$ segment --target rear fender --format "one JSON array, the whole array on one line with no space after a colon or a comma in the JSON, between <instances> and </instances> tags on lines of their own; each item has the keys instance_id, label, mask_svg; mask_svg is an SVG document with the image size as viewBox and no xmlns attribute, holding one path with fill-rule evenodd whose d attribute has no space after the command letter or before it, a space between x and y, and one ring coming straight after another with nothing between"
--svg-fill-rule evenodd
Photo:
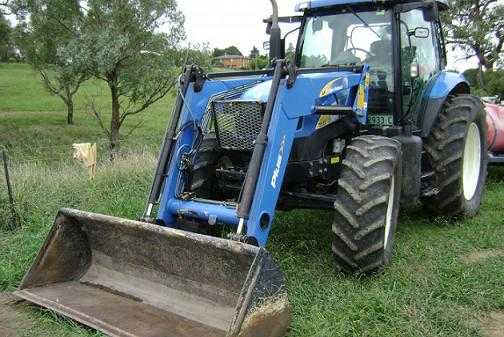
<instances>
[{"instance_id":1,"label":"rear fender","mask_svg":"<svg viewBox=\"0 0 504 337\"><path fill-rule=\"evenodd\" d=\"M445 102L450 95L470 92L470 88L469 84L463 75L452 72L443 71L431 79L422 98L421 111L418 124L421 129L421 137L427 137L430 133Z\"/></svg>"}]
</instances>

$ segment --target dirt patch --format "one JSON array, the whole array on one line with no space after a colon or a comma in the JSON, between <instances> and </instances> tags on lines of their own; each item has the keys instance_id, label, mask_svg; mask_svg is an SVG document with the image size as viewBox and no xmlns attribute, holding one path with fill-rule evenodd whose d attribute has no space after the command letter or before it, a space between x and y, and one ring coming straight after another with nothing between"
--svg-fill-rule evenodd
<instances>
[{"instance_id":1,"label":"dirt patch","mask_svg":"<svg viewBox=\"0 0 504 337\"><path fill-rule=\"evenodd\" d=\"M462 259L463 262L469 264L474 264L484 262L489 259L501 257L504 257L504 249L493 249L491 250L480 250L472 252L463 256Z\"/></svg>"},{"instance_id":2,"label":"dirt patch","mask_svg":"<svg viewBox=\"0 0 504 337\"><path fill-rule=\"evenodd\" d=\"M261 304L261 306L253 309L249 314L243 323L239 337L276 337L285 336L291 319L291 313L289 304L286 296L282 296L278 298Z\"/></svg>"},{"instance_id":3,"label":"dirt patch","mask_svg":"<svg viewBox=\"0 0 504 337\"><path fill-rule=\"evenodd\" d=\"M4 293L0 293L0 336L5 337L24 337L34 327L34 323L30 319L25 311L26 304L12 295Z\"/></svg>"},{"instance_id":4,"label":"dirt patch","mask_svg":"<svg viewBox=\"0 0 504 337\"><path fill-rule=\"evenodd\" d=\"M483 317L481 320L481 331L484 337L504 337L504 312L491 312Z\"/></svg>"}]
</instances>

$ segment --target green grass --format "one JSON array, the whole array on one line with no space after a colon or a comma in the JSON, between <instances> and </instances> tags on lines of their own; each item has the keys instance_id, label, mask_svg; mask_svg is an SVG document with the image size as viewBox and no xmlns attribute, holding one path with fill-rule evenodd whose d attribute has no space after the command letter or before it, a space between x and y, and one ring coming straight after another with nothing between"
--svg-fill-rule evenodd
<instances>
[{"instance_id":1,"label":"green grass","mask_svg":"<svg viewBox=\"0 0 504 337\"><path fill-rule=\"evenodd\" d=\"M75 97L75 125L70 126L66 125L66 112L64 103L59 98L48 94L39 78L38 74L28 66L24 64L0 64L0 144L9 149L9 154L19 161L31 161L58 162L67 157L73 143L89 142L98 143L102 157L106 158L107 140L105 135L90 112L90 104L93 100L104 116L105 122L109 122L110 101L108 88L103 81L92 80L84 83L81 89ZM174 98L170 95L152 106L145 112L127 119L121 131L124 148L130 150L156 149L164 132L167 119L171 110L171 103ZM132 133L131 132L139 123L144 123Z\"/></svg>"},{"instance_id":2,"label":"green grass","mask_svg":"<svg viewBox=\"0 0 504 337\"><path fill-rule=\"evenodd\" d=\"M466 255L482 250L504 250L504 211L501 204L504 199L504 169L491 169L481 214L476 218L460 221L427 218L421 211L401 214L393 263L383 274L370 278L347 277L333 272L330 250L330 234L331 213L299 211L278 214L268 248L284 270L294 317L288 337L377 336L451 336L455 337L482 336L479 318L490 312L504 310L504 257L494 257L471 263L464 260ZM64 126L63 106L55 99L47 96L26 66L0 64L0 142L8 144L9 150L15 153L12 174L23 227L15 232L0 231L0 291L15 289L46 236L58 208L65 206L134 219L142 211L155 163L155 150L138 151L146 143L149 149L156 143L150 138L162 135L168 102L163 103L144 116L146 123L124 147L128 154L113 164L102 162L96 180L90 183L80 166L61 161L48 165L34 165L29 158L43 160L46 154L38 149L61 143L68 146L76 138L80 141L99 139L100 133L92 119L86 116L81 102L75 126ZM53 314L34 310L30 312L38 323L29 336L39 336L43 332L51 336L96 336L100 335ZM8 220L6 200L0 184L0 225ZM102 88L99 83L88 83L85 90L93 91ZM11 96L4 100L4 87L8 87ZM26 95L27 91L13 88L29 88L34 94ZM101 99L106 103L106 96L103 92Z\"/></svg>"}]
</instances>

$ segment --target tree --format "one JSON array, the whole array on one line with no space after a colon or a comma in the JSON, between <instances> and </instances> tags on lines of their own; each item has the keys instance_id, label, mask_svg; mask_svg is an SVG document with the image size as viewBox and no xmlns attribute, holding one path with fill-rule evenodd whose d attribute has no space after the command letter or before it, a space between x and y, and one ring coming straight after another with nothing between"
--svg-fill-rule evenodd
<instances>
[{"instance_id":1,"label":"tree","mask_svg":"<svg viewBox=\"0 0 504 337\"><path fill-rule=\"evenodd\" d=\"M486 86L485 86L488 93L492 96L498 96L501 100L504 99L504 70L496 70L498 71L488 72L486 74Z\"/></svg>"},{"instance_id":2,"label":"tree","mask_svg":"<svg viewBox=\"0 0 504 337\"><path fill-rule=\"evenodd\" d=\"M215 48L213 51L212 55L215 59L215 57L219 57L225 55L225 50L223 49Z\"/></svg>"},{"instance_id":3,"label":"tree","mask_svg":"<svg viewBox=\"0 0 504 337\"><path fill-rule=\"evenodd\" d=\"M239 49L235 46L231 46L224 49L215 48L213 52L213 57L218 57L226 55L237 55L242 56L242 54Z\"/></svg>"},{"instance_id":4,"label":"tree","mask_svg":"<svg viewBox=\"0 0 504 337\"><path fill-rule=\"evenodd\" d=\"M0 13L1 15L8 14L11 12L10 9L11 5L9 1L7 0L0 0Z\"/></svg>"},{"instance_id":5,"label":"tree","mask_svg":"<svg viewBox=\"0 0 504 337\"><path fill-rule=\"evenodd\" d=\"M256 58L251 60L250 63L250 68L253 70L261 70L267 67L269 62L269 58L266 56L262 55L258 55Z\"/></svg>"},{"instance_id":6,"label":"tree","mask_svg":"<svg viewBox=\"0 0 504 337\"><path fill-rule=\"evenodd\" d=\"M12 29L9 23L0 11L0 62L7 62L13 57L15 57L15 49L13 44L12 35Z\"/></svg>"},{"instance_id":7,"label":"tree","mask_svg":"<svg viewBox=\"0 0 504 337\"><path fill-rule=\"evenodd\" d=\"M488 70L493 68L503 51L504 41L504 4L498 0L451 0L450 9L444 13L446 42L455 46L459 46L465 53L467 58L477 57L480 66Z\"/></svg>"},{"instance_id":8,"label":"tree","mask_svg":"<svg viewBox=\"0 0 504 337\"><path fill-rule=\"evenodd\" d=\"M207 42L203 44L198 44L190 46L186 49L181 50L178 55L180 55L176 61L177 66L180 66L186 63L189 64L196 64L207 71L211 71L213 64L212 53Z\"/></svg>"},{"instance_id":9,"label":"tree","mask_svg":"<svg viewBox=\"0 0 504 337\"><path fill-rule=\"evenodd\" d=\"M26 2L18 12L19 23L16 29L16 40L23 56L39 73L46 89L52 94L60 98L65 104L67 111L67 124L74 124L74 106L73 99L83 82L89 78L86 64L84 64L82 55L89 52L82 43L81 28L82 14L79 2L75 0L41 0Z\"/></svg>"},{"instance_id":10,"label":"tree","mask_svg":"<svg viewBox=\"0 0 504 337\"><path fill-rule=\"evenodd\" d=\"M149 106L163 98L174 85L177 74L175 70L181 54L175 48L184 36L184 17L178 10L175 0L88 0L87 5L88 9L83 30L87 46L93 52L85 55L87 64L92 67L94 75L107 83L111 97L111 114L110 123L107 127L102 115L95 107L91 111L108 137L111 159L115 158L120 146L120 130L127 118L145 111ZM160 24L164 24L164 33L157 33Z\"/></svg>"},{"instance_id":11,"label":"tree","mask_svg":"<svg viewBox=\"0 0 504 337\"><path fill-rule=\"evenodd\" d=\"M250 56L249 56L251 60L253 60L257 58L260 54L260 52L256 46L253 46L253 47L250 53Z\"/></svg>"},{"instance_id":12,"label":"tree","mask_svg":"<svg viewBox=\"0 0 504 337\"><path fill-rule=\"evenodd\" d=\"M225 54L230 55L236 55L243 56L243 55L239 49L235 46L231 46L225 49Z\"/></svg>"},{"instance_id":13,"label":"tree","mask_svg":"<svg viewBox=\"0 0 504 337\"><path fill-rule=\"evenodd\" d=\"M483 96L499 96L501 99L504 98L504 70L494 70L496 71L489 70L483 73L483 81L484 85L480 85L480 81L478 79L479 73L479 69L469 69L464 72L464 76L470 84L476 94Z\"/></svg>"}]
</instances>

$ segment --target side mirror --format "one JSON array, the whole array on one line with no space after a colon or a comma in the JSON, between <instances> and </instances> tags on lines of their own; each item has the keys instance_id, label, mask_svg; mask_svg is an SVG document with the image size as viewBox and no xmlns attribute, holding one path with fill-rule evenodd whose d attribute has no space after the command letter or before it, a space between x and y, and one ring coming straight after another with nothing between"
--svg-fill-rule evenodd
<instances>
[{"instance_id":1,"label":"side mirror","mask_svg":"<svg viewBox=\"0 0 504 337\"><path fill-rule=\"evenodd\" d=\"M416 38L428 38L430 35L430 31L428 28L422 27L417 27L412 31L410 32L410 36L414 36Z\"/></svg>"},{"instance_id":2,"label":"side mirror","mask_svg":"<svg viewBox=\"0 0 504 337\"><path fill-rule=\"evenodd\" d=\"M264 41L263 44L263 50L267 50L266 51L270 49L270 41Z\"/></svg>"}]
</instances>

